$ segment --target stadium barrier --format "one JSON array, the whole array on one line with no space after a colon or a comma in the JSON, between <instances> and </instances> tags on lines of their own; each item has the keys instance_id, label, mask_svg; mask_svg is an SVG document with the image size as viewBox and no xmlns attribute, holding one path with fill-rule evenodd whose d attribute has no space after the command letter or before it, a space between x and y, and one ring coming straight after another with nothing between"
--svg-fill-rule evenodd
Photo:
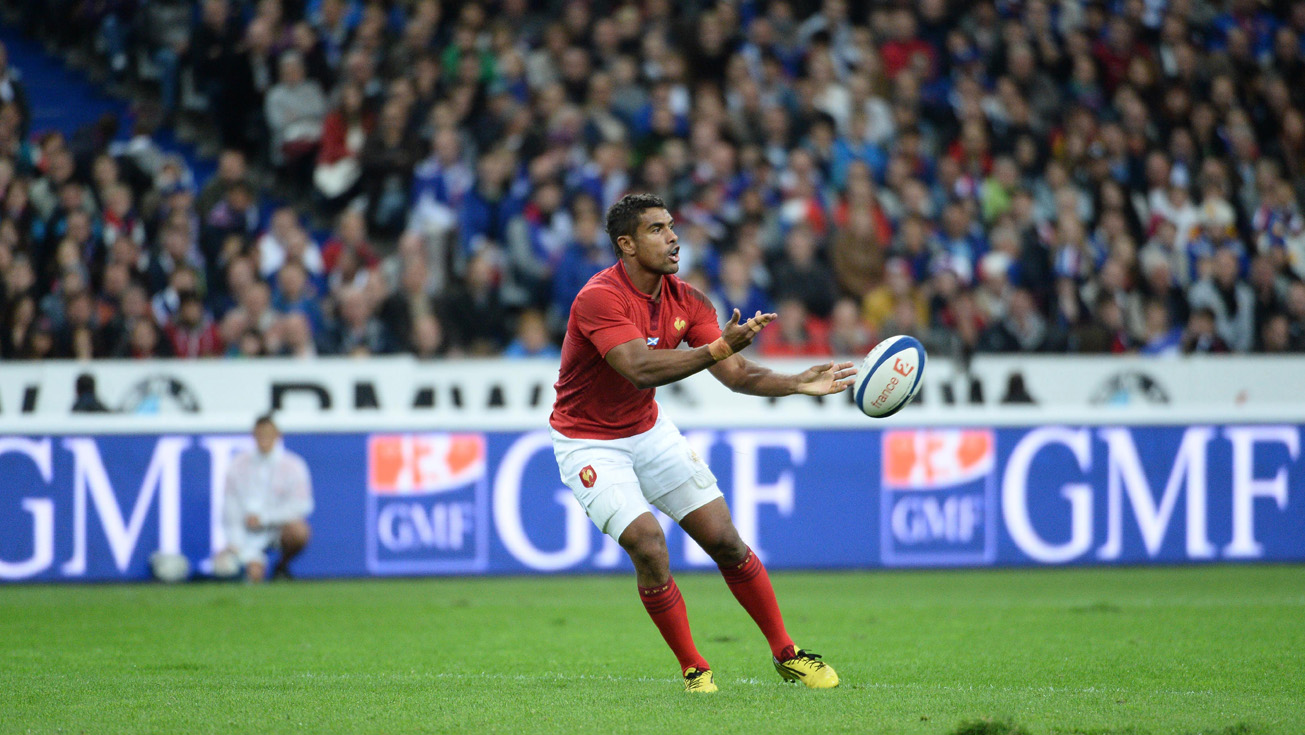
<instances>
[{"instance_id":1,"label":"stadium barrier","mask_svg":"<svg viewBox=\"0 0 1305 735\"><path fill-rule=\"evenodd\" d=\"M536 428L545 424L554 397L557 363L551 360L450 360L424 363L408 355L358 360L349 358L183 361L125 361L10 363L0 368L0 426L49 425L54 432L65 431L75 397L73 384L82 372L96 377L99 395L110 408L130 416L159 417L159 421L100 423L94 426L194 430L247 426L252 416L271 409L288 418L302 417L306 426L337 425L368 429L397 422L454 429L467 426L512 429ZM1305 357L1226 356L1176 359L982 355L965 364L943 357L930 358L918 398L901 416L913 421L936 422L966 421L966 412L989 418L997 411L1015 421L1037 423L1053 413L1058 421L1093 421L1108 415L1127 422L1175 421L1174 412L1215 412L1226 420L1242 420L1243 412L1305 410ZM849 395L824 399L798 397L775 401L739 398L704 373L658 391L658 400L683 423L704 412L746 425L866 426ZM768 362L782 371L800 371L816 360ZM74 417L77 426L90 426L84 417Z\"/></svg>"},{"instance_id":2,"label":"stadium barrier","mask_svg":"<svg viewBox=\"0 0 1305 735\"><path fill-rule=\"evenodd\" d=\"M911 566L1063 565L1305 560L1305 464L1301 457L1302 425L1291 423L1215 423L1178 426L1126 424L920 427L906 421L835 429L706 426L699 415L687 440L713 467L744 537L772 568L855 568ZM411 430L298 432L287 435L287 446L306 457L315 483L314 539L295 569L304 577L605 571L629 566L618 546L595 530L559 479L547 431ZM222 480L233 454L252 445L248 432L148 432L131 433L16 433L0 436L0 580L144 580L154 550L183 553L203 572L224 542L220 519ZM677 529L667 527L675 568L711 567L709 559Z\"/></svg>"}]
</instances>

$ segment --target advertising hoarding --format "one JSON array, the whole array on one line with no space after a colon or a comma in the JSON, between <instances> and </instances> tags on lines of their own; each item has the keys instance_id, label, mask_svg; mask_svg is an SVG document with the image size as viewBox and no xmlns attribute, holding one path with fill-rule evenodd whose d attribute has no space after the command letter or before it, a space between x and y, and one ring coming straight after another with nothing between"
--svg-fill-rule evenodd
<instances>
[{"instance_id":1,"label":"advertising hoarding","mask_svg":"<svg viewBox=\"0 0 1305 735\"><path fill-rule=\"evenodd\" d=\"M744 538L773 569L1182 563L1227 560L1305 561L1305 461L1301 455L1301 425L1256 424L1187 426L1056 426L985 428L798 429L794 428L692 429L684 432L692 447L711 464ZM608 571L629 568L623 552L591 525L560 479L547 432L462 432L290 433L285 445L305 458L312 472L316 502L312 543L295 566L303 577ZM200 571L225 543L220 521L223 480L232 456L253 446L247 434L138 434L94 436L0 436L0 580L130 580L147 578L149 555L156 550L183 553ZM675 569L711 568L710 559L666 519L662 517Z\"/></svg>"}]
</instances>

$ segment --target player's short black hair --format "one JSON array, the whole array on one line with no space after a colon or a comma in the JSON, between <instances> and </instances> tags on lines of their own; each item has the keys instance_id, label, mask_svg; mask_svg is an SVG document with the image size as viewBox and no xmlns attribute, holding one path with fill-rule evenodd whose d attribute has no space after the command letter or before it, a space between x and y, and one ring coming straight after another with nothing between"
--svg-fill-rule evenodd
<instances>
[{"instance_id":1,"label":"player's short black hair","mask_svg":"<svg viewBox=\"0 0 1305 735\"><path fill-rule=\"evenodd\" d=\"M257 417L254 424L254 428L256 429L261 426L266 425L270 425L274 429L279 430L274 420L273 414L270 412L261 415Z\"/></svg>"},{"instance_id":2,"label":"player's short black hair","mask_svg":"<svg viewBox=\"0 0 1305 735\"><path fill-rule=\"evenodd\" d=\"M609 208L606 218L606 229L614 250L619 258L622 253L616 241L622 236L634 237L640 222L642 211L651 208L667 208L665 202L658 196L648 193L627 194Z\"/></svg>"}]
</instances>

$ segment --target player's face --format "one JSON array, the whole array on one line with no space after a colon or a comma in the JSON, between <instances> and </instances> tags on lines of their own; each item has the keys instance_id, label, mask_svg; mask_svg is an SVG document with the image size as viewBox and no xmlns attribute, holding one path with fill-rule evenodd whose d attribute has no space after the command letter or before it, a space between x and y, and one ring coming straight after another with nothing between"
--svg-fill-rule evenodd
<instances>
[{"instance_id":1,"label":"player's face","mask_svg":"<svg viewBox=\"0 0 1305 735\"><path fill-rule=\"evenodd\" d=\"M639 226L633 239L634 245L634 258L644 270L662 275L675 274L679 267L679 253L678 238L673 229L674 224L668 211L663 208L650 208L642 212Z\"/></svg>"}]
</instances>

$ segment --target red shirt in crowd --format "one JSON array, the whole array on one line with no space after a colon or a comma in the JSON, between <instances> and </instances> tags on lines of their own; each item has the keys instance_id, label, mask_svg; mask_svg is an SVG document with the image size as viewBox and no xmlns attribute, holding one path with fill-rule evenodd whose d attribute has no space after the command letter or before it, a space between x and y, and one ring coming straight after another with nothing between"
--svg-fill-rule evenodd
<instances>
[{"instance_id":1,"label":"red shirt in crowd","mask_svg":"<svg viewBox=\"0 0 1305 735\"><path fill-rule=\"evenodd\" d=\"M222 355L224 347L216 326L210 319L193 328L188 328L173 319L164 328L165 335L171 344L175 357L182 358L213 357Z\"/></svg>"}]
</instances>

